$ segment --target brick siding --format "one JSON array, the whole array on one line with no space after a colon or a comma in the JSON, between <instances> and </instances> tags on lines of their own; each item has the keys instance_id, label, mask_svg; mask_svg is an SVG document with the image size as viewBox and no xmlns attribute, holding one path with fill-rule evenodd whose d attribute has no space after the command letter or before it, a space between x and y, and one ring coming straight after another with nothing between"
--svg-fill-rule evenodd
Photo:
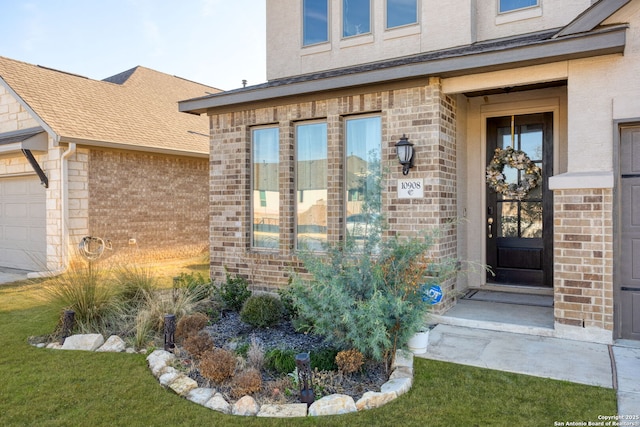
<instances>
[{"instance_id":1,"label":"brick siding","mask_svg":"<svg viewBox=\"0 0 640 427\"><path fill-rule=\"evenodd\" d=\"M581 327L595 327L613 331L613 219L613 197L611 189L575 190L558 190L554 192L554 247L555 269L554 288L555 302L554 309L556 323Z\"/></svg>"},{"instance_id":2,"label":"brick siding","mask_svg":"<svg viewBox=\"0 0 640 427\"><path fill-rule=\"evenodd\" d=\"M340 241L344 233L344 119L360 114L373 114L382 117L382 167L388 171L383 189L383 211L390 225L389 235L409 235L426 229L441 228L445 230L434 248L434 258L456 257L456 227L456 110L455 99L442 94L438 78L416 84L381 88L364 93L350 93L232 112L211 115L211 179L210 184L211 228L211 273L214 280L224 280L225 268L230 272L246 277L257 290L273 290L286 284L292 271L300 271L301 265L295 254L294 123L309 120L323 120L327 122L328 168L327 234L330 242ZM274 125L280 128L280 245L277 252L251 249L251 127L261 125ZM415 144L416 161L407 178L424 178L425 194L423 199L399 199L397 195L397 180L405 178L398 163L394 145L404 133ZM453 279L443 285L450 292L454 285ZM450 297L442 308L449 307L453 303Z\"/></svg>"},{"instance_id":3,"label":"brick siding","mask_svg":"<svg viewBox=\"0 0 640 427\"><path fill-rule=\"evenodd\" d=\"M207 249L208 242L208 208L207 204L208 184L208 160L164 155L102 150L91 150L87 155L88 197L88 234L111 240L114 249L106 254L119 259L138 262L197 255ZM136 244L130 244L129 239L135 239ZM70 182L74 178L70 172Z\"/></svg>"}]
</instances>

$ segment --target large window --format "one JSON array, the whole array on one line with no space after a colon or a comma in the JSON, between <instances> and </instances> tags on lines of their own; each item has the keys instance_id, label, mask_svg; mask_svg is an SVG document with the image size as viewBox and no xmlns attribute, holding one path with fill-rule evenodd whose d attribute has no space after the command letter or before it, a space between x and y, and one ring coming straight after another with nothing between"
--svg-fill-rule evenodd
<instances>
[{"instance_id":1,"label":"large window","mask_svg":"<svg viewBox=\"0 0 640 427\"><path fill-rule=\"evenodd\" d=\"M252 131L252 220L252 247L259 248L277 249L279 245L279 210L280 206L279 179L279 130L275 128L259 128Z\"/></svg>"},{"instance_id":2,"label":"large window","mask_svg":"<svg viewBox=\"0 0 640 427\"><path fill-rule=\"evenodd\" d=\"M538 6L538 0L499 0L499 13L502 13L534 6Z\"/></svg>"},{"instance_id":3,"label":"large window","mask_svg":"<svg viewBox=\"0 0 640 427\"><path fill-rule=\"evenodd\" d=\"M342 11L343 15L343 37L357 36L357 35L370 33L371 29L371 9L370 0L343 0L343 7Z\"/></svg>"},{"instance_id":4,"label":"large window","mask_svg":"<svg viewBox=\"0 0 640 427\"><path fill-rule=\"evenodd\" d=\"M328 0L303 0L303 46L307 46L327 42L328 40L328 15Z\"/></svg>"},{"instance_id":5,"label":"large window","mask_svg":"<svg viewBox=\"0 0 640 427\"><path fill-rule=\"evenodd\" d=\"M327 123L312 123L310 124L301 124L296 127L296 214L297 218L296 225L297 247L312 250L321 250L327 238Z\"/></svg>"},{"instance_id":6,"label":"large window","mask_svg":"<svg viewBox=\"0 0 640 427\"><path fill-rule=\"evenodd\" d=\"M387 0L386 17L386 28L393 28L418 23L418 0Z\"/></svg>"},{"instance_id":7,"label":"large window","mask_svg":"<svg viewBox=\"0 0 640 427\"><path fill-rule=\"evenodd\" d=\"M381 189L380 185L381 171L381 118L376 116L350 119L346 120L346 231L348 236L359 241L364 240L368 233L378 225L381 212Z\"/></svg>"}]
</instances>

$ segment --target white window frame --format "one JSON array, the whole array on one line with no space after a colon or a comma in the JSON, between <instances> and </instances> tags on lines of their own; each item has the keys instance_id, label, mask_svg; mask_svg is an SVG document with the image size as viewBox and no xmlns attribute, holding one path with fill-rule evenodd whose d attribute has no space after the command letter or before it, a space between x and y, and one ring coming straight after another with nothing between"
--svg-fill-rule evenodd
<instances>
[{"instance_id":1,"label":"white window frame","mask_svg":"<svg viewBox=\"0 0 640 427\"><path fill-rule=\"evenodd\" d=\"M331 6L332 0L326 0L327 4L327 40L315 43L305 44L304 33L305 35L305 29L304 0L301 2L300 17L301 26L300 39L302 48L308 48L320 46L330 43L331 39Z\"/></svg>"},{"instance_id":2,"label":"white window frame","mask_svg":"<svg viewBox=\"0 0 640 427\"><path fill-rule=\"evenodd\" d=\"M340 0L341 6L341 23L340 32L342 40L349 40L357 37L368 36L373 35L374 18L373 1L369 0L369 31L357 34L351 35L346 36L344 29L345 20L344 3L345 0Z\"/></svg>"},{"instance_id":3,"label":"white window frame","mask_svg":"<svg viewBox=\"0 0 640 427\"><path fill-rule=\"evenodd\" d=\"M256 209L260 209L260 206L256 206L254 195L256 189L254 184L255 174L254 164L255 164L254 136L256 131L268 129L273 129L277 130L278 136L278 170L280 167L280 161L281 131L278 125L267 125L263 126L250 127L250 160L251 164L250 171L250 192L251 196L250 207L250 217L251 221L250 228L250 245L251 250L260 251L278 251L280 244L280 237L278 234L278 243L275 247L261 246L255 245L255 236L254 221ZM278 198L280 199L281 194L280 183L278 178ZM280 214L278 211L278 229L280 226ZM280 200L278 209L280 209Z\"/></svg>"}]
</instances>

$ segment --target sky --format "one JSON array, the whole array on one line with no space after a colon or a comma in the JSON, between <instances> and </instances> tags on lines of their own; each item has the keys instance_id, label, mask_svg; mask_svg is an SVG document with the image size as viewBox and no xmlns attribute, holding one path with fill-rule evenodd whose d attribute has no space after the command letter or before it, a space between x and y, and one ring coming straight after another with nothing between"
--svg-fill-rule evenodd
<instances>
[{"instance_id":1,"label":"sky","mask_svg":"<svg viewBox=\"0 0 640 427\"><path fill-rule=\"evenodd\" d=\"M0 56L48 67L100 80L137 66L142 66L225 90L242 87L242 80L246 79L249 86L266 81L265 0L0 0Z\"/></svg>"}]
</instances>

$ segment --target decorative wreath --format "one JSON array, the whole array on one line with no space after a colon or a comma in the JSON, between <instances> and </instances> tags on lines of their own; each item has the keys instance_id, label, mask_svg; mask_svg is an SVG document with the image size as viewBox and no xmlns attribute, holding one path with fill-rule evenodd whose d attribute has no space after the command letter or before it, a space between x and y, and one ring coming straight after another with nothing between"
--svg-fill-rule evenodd
<instances>
[{"instance_id":1,"label":"decorative wreath","mask_svg":"<svg viewBox=\"0 0 640 427\"><path fill-rule=\"evenodd\" d=\"M513 198L520 200L526 196L530 191L539 185L541 178L541 171L539 167L533 163L526 153L509 146L506 149L496 148L494 156L486 169L486 179L487 183L491 189L507 198ZM506 184L503 172L505 165L524 172L522 179L517 183Z\"/></svg>"}]
</instances>

